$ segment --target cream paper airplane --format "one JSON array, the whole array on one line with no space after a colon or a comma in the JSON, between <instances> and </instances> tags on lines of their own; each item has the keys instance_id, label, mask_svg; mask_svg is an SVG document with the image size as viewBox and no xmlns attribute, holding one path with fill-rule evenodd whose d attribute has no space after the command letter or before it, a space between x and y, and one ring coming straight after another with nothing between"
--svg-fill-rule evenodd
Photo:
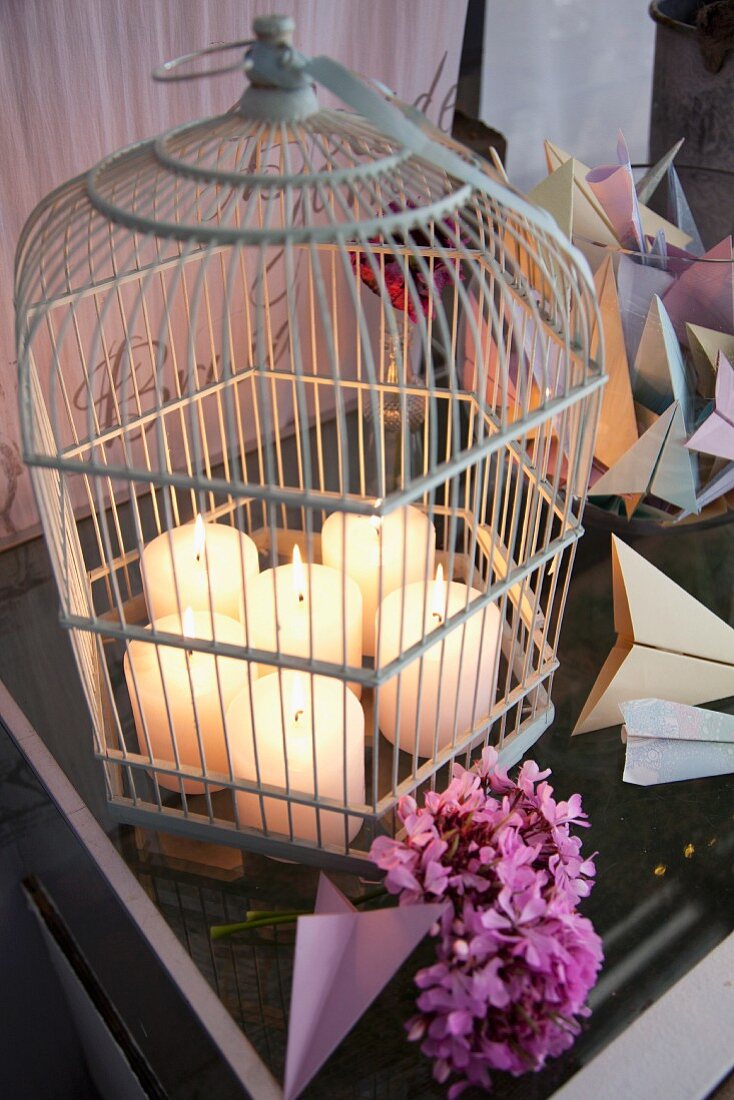
<instances>
[{"instance_id":1,"label":"cream paper airplane","mask_svg":"<svg viewBox=\"0 0 734 1100\"><path fill-rule=\"evenodd\" d=\"M528 198L534 203L549 212L555 219L559 227L570 239L573 231L574 189L574 166L572 160L567 160L563 165L553 171L528 194Z\"/></svg>"},{"instance_id":2,"label":"cream paper airplane","mask_svg":"<svg viewBox=\"0 0 734 1100\"><path fill-rule=\"evenodd\" d=\"M734 362L734 334L727 333L693 324L686 323L686 330L688 345L693 360L697 381L697 389L704 397L713 398L715 390L717 356L720 351L728 358L730 362Z\"/></svg>"},{"instance_id":3,"label":"cream paper airplane","mask_svg":"<svg viewBox=\"0 0 734 1100\"><path fill-rule=\"evenodd\" d=\"M634 398L655 412L661 413L675 400L679 402L686 426L692 423L691 393L682 352L671 321L661 299L655 294L650 305L635 359L632 375Z\"/></svg>"},{"instance_id":4,"label":"cream paper airplane","mask_svg":"<svg viewBox=\"0 0 734 1100\"><path fill-rule=\"evenodd\" d=\"M598 676L573 732L577 735L620 724L621 719L619 705L629 700L654 696L693 705L734 695L734 628L728 625L619 539L612 536L612 569L615 625L617 641Z\"/></svg>"},{"instance_id":5,"label":"cream paper airplane","mask_svg":"<svg viewBox=\"0 0 734 1100\"><path fill-rule=\"evenodd\" d=\"M594 278L599 306L604 345L604 360L608 381L602 392L602 405L594 454L606 467L612 467L639 440L622 324L611 255L607 255ZM593 359L597 357L600 334L595 327L592 334L591 353Z\"/></svg>"},{"instance_id":6,"label":"cream paper airplane","mask_svg":"<svg viewBox=\"0 0 734 1100\"><path fill-rule=\"evenodd\" d=\"M642 203L638 203L639 213L644 235L654 238L662 228L666 241L680 248L685 249L691 238L671 222L663 218ZM612 243L618 244L611 222L599 201L594 195L586 180L591 168L574 158L574 179L588 206L592 208L597 220L604 224L608 235L612 236ZM549 171L554 171L572 156L546 139L545 144L546 159ZM606 236L602 239L592 233L589 239L602 244L609 243ZM574 224L574 233L587 236L578 223Z\"/></svg>"},{"instance_id":7,"label":"cream paper airplane","mask_svg":"<svg viewBox=\"0 0 734 1100\"><path fill-rule=\"evenodd\" d=\"M722 352L718 352L717 373L714 409L690 439L687 446L693 450L716 456L734 462L734 368Z\"/></svg>"},{"instance_id":8,"label":"cream paper airplane","mask_svg":"<svg viewBox=\"0 0 734 1100\"><path fill-rule=\"evenodd\" d=\"M619 245L611 223L586 181L589 168L546 139L545 144L546 161L549 173L554 174L567 162L571 162L574 185L573 212L573 230L574 242L584 255L593 269L599 266L607 248L617 248Z\"/></svg>"},{"instance_id":9,"label":"cream paper airplane","mask_svg":"<svg viewBox=\"0 0 734 1100\"><path fill-rule=\"evenodd\" d=\"M589 488L589 497L618 496L623 497L628 518L633 514L643 496L652 495L678 507L697 512L695 469L695 462L686 447L686 431L679 404L675 401L652 424L629 450Z\"/></svg>"},{"instance_id":10,"label":"cream paper airplane","mask_svg":"<svg viewBox=\"0 0 734 1100\"><path fill-rule=\"evenodd\" d=\"M696 495L697 481L697 467L695 458L686 447L687 435L684 418L680 406L676 401L674 415L668 432L649 489L651 495L676 506L688 512L699 511Z\"/></svg>"}]
</instances>

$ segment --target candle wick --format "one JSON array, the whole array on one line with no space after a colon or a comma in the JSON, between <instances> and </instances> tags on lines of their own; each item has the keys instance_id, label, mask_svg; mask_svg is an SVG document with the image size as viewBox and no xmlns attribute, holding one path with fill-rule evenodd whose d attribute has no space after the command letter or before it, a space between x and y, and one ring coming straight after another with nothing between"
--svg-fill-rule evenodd
<instances>
[{"instance_id":1,"label":"candle wick","mask_svg":"<svg viewBox=\"0 0 734 1100\"><path fill-rule=\"evenodd\" d=\"M443 623L443 617L440 612L436 611L432 611L432 617L436 620L439 625Z\"/></svg>"},{"instance_id":2,"label":"candle wick","mask_svg":"<svg viewBox=\"0 0 734 1100\"><path fill-rule=\"evenodd\" d=\"M298 594L298 600L299 604L303 603L305 599L304 593L300 592Z\"/></svg>"},{"instance_id":3,"label":"candle wick","mask_svg":"<svg viewBox=\"0 0 734 1100\"><path fill-rule=\"evenodd\" d=\"M303 719L305 713L303 708L296 710L294 718L294 723L299 724Z\"/></svg>"},{"instance_id":4,"label":"candle wick","mask_svg":"<svg viewBox=\"0 0 734 1100\"><path fill-rule=\"evenodd\" d=\"M196 556L196 562L199 563L200 561L200 552L197 552L195 558Z\"/></svg>"}]
</instances>

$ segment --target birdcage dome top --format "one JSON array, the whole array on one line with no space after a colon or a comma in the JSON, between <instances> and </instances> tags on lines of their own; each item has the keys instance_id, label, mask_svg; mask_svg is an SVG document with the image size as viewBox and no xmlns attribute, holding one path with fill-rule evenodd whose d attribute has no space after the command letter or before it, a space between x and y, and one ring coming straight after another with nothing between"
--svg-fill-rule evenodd
<instances>
[{"instance_id":1,"label":"birdcage dome top","mask_svg":"<svg viewBox=\"0 0 734 1100\"><path fill-rule=\"evenodd\" d=\"M337 110L318 110L304 119L269 122L247 116L242 105L235 112L178 127L157 139L112 155L89 173L87 180L91 204L113 222L163 237L206 243L330 243L342 237L365 240L379 230L398 231L421 222L426 223L461 208L472 190L426 158L419 156L361 116Z\"/></svg>"},{"instance_id":2,"label":"birdcage dome top","mask_svg":"<svg viewBox=\"0 0 734 1100\"><path fill-rule=\"evenodd\" d=\"M514 218L526 228L529 223L566 262L573 251L548 214L535 208L492 175L469 152L429 126L415 110L325 58L306 59L289 45L293 21L284 16L255 20L256 41L232 44L245 48L239 62L231 67L244 70L251 81L238 104L227 113L178 126L157 138L122 149L48 196L31 216L19 246L19 273L26 300L54 300L156 263L216 245L316 245L383 242L387 248L407 240L411 249L434 244L438 227L441 247L466 252L487 248L487 241L477 239L471 203L478 199L492 204L483 223ZM156 75L161 79L183 79L178 67L215 51L211 48L167 64ZM315 90L325 91L348 109L319 106Z\"/></svg>"}]
</instances>

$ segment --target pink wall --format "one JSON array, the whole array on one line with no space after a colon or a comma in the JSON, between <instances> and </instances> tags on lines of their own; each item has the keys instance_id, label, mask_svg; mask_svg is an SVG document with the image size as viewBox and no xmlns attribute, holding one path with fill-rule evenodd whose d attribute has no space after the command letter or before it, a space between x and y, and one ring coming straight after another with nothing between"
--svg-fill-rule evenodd
<instances>
[{"instance_id":1,"label":"pink wall","mask_svg":"<svg viewBox=\"0 0 734 1100\"><path fill-rule=\"evenodd\" d=\"M164 60L206 45L249 37L253 16L273 11L273 4L255 0L37 0L7 0L0 7L0 162L3 166L0 181L0 546L37 532L37 518L29 477L21 462L17 411L12 282L13 253L22 225L38 201L54 187L89 168L105 154L131 142L149 137L177 123L224 110L241 95L242 79L237 73L211 80L165 86L152 84L149 71ZM308 55L327 53L357 71L381 80L407 101L418 103L444 130L450 127L467 0L292 0L275 8L288 8L296 18L295 46Z\"/></svg>"}]
</instances>

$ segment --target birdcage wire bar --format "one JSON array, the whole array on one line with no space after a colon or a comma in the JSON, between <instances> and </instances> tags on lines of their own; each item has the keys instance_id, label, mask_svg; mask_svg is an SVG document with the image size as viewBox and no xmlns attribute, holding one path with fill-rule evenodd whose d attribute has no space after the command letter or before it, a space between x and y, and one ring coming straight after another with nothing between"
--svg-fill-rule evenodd
<instances>
[{"instance_id":1,"label":"birdcage wire bar","mask_svg":"<svg viewBox=\"0 0 734 1100\"><path fill-rule=\"evenodd\" d=\"M123 819L280 854L336 865L364 861L371 837L394 827L393 812L401 796L438 782L449 764L493 743L510 763L549 725L558 639L590 465L603 371L589 353L598 319L592 288L571 247L516 200L460 179L353 113L318 109L301 120L250 120L242 109L124 150L50 195L32 215L19 244L16 281L22 433L60 595L88 705L111 812ZM372 522L378 534L375 635L350 651L348 521ZM203 523L204 609L193 633L185 627L187 591L173 564L178 538ZM282 595L277 578L297 548L305 566L306 646L281 646ZM211 542L224 528L240 533L238 557L226 559L242 593L239 614L223 625L216 609L222 569ZM298 743L311 767L308 782L294 764L284 698L297 673L305 680L311 730ZM268 780L272 733L258 730L253 700L269 677L277 698L269 728L282 738L282 777ZM156 538L169 548L172 578L171 619L151 612L165 586L148 575L145 554ZM340 590L313 606L325 558L322 532L335 515L342 534L326 548L343 562ZM325 785L315 713L320 708L339 729L340 776ZM399 533L399 617L388 631L387 532ZM231 729L234 682L248 700L250 758ZM266 615L251 595L267 574L273 586L275 645L262 642ZM147 675L159 679L170 748L162 755L160 729L151 723ZM415 631L406 633L408 588L415 573L422 578ZM324 650L321 620L330 616L341 642ZM257 577L248 576L244 535L255 545ZM401 726L402 711L414 717L410 745ZM184 707L188 742L175 734ZM350 736L363 719L363 740ZM180 691L169 692L173 668Z\"/></svg>"}]
</instances>

